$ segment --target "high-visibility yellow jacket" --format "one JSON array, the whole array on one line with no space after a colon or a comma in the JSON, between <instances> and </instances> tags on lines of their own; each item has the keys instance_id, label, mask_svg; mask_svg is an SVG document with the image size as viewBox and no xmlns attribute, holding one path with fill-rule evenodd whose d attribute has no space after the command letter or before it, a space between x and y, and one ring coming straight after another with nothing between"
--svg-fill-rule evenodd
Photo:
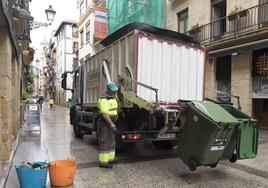
<instances>
[{"instance_id":1,"label":"high-visibility yellow jacket","mask_svg":"<svg viewBox=\"0 0 268 188\"><path fill-rule=\"evenodd\" d=\"M48 103L50 104L54 104L54 100L53 99L49 99Z\"/></svg>"},{"instance_id":2,"label":"high-visibility yellow jacket","mask_svg":"<svg viewBox=\"0 0 268 188\"><path fill-rule=\"evenodd\" d=\"M98 105L99 113L106 114L108 114L110 116L117 116L118 114L117 110L118 108L118 104L116 99L112 97L108 97L104 96L105 97L100 97L98 101Z\"/></svg>"}]
</instances>

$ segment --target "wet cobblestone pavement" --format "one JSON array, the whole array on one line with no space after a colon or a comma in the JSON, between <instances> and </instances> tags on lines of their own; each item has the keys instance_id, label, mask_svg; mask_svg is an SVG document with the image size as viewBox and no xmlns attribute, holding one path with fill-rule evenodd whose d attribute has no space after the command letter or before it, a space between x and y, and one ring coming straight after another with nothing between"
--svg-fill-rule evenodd
<instances>
[{"instance_id":1,"label":"wet cobblestone pavement","mask_svg":"<svg viewBox=\"0 0 268 188\"><path fill-rule=\"evenodd\" d=\"M167 151L155 149L153 145L149 143L145 144L138 144L129 146L126 150L117 154L119 162L113 169L99 169L97 159L97 148L95 135L85 135L82 140L74 138L71 125L69 123L69 114L68 109L56 106L55 110L49 110L46 104L41 114L41 133L37 132L22 131L12 167L6 187L9 188L17 188L19 185L14 166L14 164L24 161L33 161L61 159L65 159L70 156L76 157L78 165L74 183L71 187L79 188L104 187L147 187L183 187L187 188L196 187L209 187L213 188L218 187L246 187L250 188L255 187L268 187L268 131L260 131L259 149L259 153L256 159L245 160L232 164L224 160L214 169L206 167L200 167L196 172L190 172L180 159L176 157L174 150ZM49 177L46 186L50 187Z\"/></svg>"}]
</instances>

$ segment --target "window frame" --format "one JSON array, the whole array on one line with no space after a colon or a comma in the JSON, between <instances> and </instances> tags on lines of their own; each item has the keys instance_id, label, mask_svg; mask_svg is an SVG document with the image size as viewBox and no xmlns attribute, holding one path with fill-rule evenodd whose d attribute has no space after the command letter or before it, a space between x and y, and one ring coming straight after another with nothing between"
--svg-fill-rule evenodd
<instances>
[{"instance_id":1,"label":"window frame","mask_svg":"<svg viewBox=\"0 0 268 188\"><path fill-rule=\"evenodd\" d=\"M83 28L80 32L80 47L83 47L85 43L84 38L84 30Z\"/></svg>"},{"instance_id":2,"label":"window frame","mask_svg":"<svg viewBox=\"0 0 268 188\"><path fill-rule=\"evenodd\" d=\"M85 4L85 0L83 0L80 4L80 8L79 6L80 11L80 15L81 17L84 13L86 9Z\"/></svg>"},{"instance_id":3,"label":"window frame","mask_svg":"<svg viewBox=\"0 0 268 188\"><path fill-rule=\"evenodd\" d=\"M188 7L184 9L178 12L177 12L176 16L177 14L177 25L178 23L177 29L179 33L186 33L189 29L189 11ZM180 17L185 14L186 12L187 14L187 19L186 19L183 19L185 29L184 27L184 31L182 32L179 30L181 29L180 24L181 23L180 20L181 20ZM187 20L187 25L185 23L186 20ZM187 26L185 28L185 25Z\"/></svg>"},{"instance_id":4,"label":"window frame","mask_svg":"<svg viewBox=\"0 0 268 188\"><path fill-rule=\"evenodd\" d=\"M85 28L86 32L86 41L84 42L89 43L90 41L90 37L91 39L90 34L91 33L90 30L91 32L90 27L90 23L89 21L86 25L86 30ZM88 29L89 29L89 30L88 31Z\"/></svg>"}]
</instances>

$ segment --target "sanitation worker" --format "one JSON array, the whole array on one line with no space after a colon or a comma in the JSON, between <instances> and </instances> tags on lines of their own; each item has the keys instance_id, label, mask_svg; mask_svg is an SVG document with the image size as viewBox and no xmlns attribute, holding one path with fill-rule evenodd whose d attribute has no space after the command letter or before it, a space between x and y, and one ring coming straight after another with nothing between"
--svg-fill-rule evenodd
<instances>
[{"instance_id":1,"label":"sanitation worker","mask_svg":"<svg viewBox=\"0 0 268 188\"><path fill-rule=\"evenodd\" d=\"M53 108L54 102L53 98L50 98L48 101L49 104L50 106L51 111Z\"/></svg>"},{"instance_id":2,"label":"sanitation worker","mask_svg":"<svg viewBox=\"0 0 268 188\"><path fill-rule=\"evenodd\" d=\"M103 168L112 168L114 163L115 163L115 136L118 132L118 130L115 124L114 123L116 122L118 115L118 104L115 95L118 90L118 88L115 83L110 82L106 84L106 90L105 94L101 97L99 98L98 103L98 108L100 116L97 123L98 138L99 146L99 157L98 155L99 162L99 166Z\"/></svg>"}]
</instances>

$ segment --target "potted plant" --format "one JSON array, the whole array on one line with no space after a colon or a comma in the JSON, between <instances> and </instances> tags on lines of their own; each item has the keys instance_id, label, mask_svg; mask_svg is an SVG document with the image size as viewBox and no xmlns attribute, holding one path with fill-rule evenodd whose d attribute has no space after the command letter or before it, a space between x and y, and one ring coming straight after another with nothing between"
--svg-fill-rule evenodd
<instances>
[{"instance_id":1,"label":"potted plant","mask_svg":"<svg viewBox=\"0 0 268 188\"><path fill-rule=\"evenodd\" d=\"M248 12L248 10L246 9L240 11L239 10L238 15L241 17L239 18L247 16Z\"/></svg>"},{"instance_id":2,"label":"potted plant","mask_svg":"<svg viewBox=\"0 0 268 188\"><path fill-rule=\"evenodd\" d=\"M191 25L191 30L188 32L192 35L194 35L200 32L201 30L200 25L199 27L199 23L196 24L192 26Z\"/></svg>"},{"instance_id":3,"label":"potted plant","mask_svg":"<svg viewBox=\"0 0 268 188\"><path fill-rule=\"evenodd\" d=\"M228 20L231 21L235 20L236 19L238 14L236 14L242 10L242 8L235 5L233 9L231 11L228 16Z\"/></svg>"}]
</instances>

